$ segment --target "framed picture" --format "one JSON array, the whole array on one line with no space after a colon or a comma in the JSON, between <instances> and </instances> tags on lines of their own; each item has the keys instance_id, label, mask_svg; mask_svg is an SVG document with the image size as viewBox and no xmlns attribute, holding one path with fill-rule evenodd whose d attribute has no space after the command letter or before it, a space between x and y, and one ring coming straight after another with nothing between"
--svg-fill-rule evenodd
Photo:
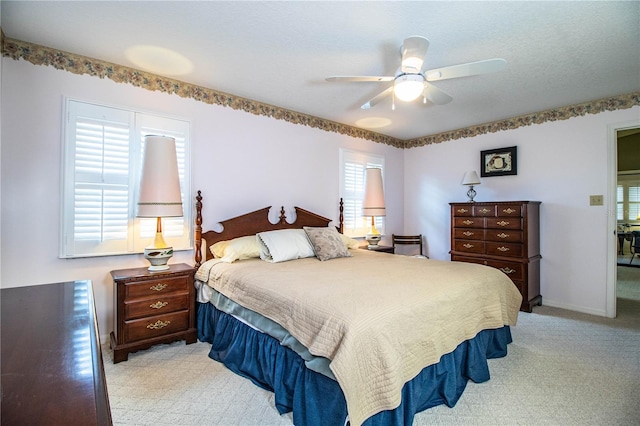
<instances>
[{"instance_id":1,"label":"framed picture","mask_svg":"<svg viewBox=\"0 0 640 426\"><path fill-rule=\"evenodd\" d=\"M480 162L481 177L487 177L511 175L517 175L517 146L481 151Z\"/></svg>"}]
</instances>

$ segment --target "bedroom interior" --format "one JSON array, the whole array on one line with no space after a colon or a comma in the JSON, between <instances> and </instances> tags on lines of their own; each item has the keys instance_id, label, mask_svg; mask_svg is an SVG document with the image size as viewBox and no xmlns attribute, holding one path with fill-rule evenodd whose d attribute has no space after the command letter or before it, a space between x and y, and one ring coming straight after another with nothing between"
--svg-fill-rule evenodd
<instances>
[{"instance_id":1,"label":"bedroom interior","mask_svg":"<svg viewBox=\"0 0 640 426\"><path fill-rule=\"evenodd\" d=\"M343 177L339 175L345 153L370 155L383 161L384 215L380 254L352 248L354 261L368 254L394 259L392 234L421 235L421 264L479 263L500 268L524 297L506 358L487 356L492 378L482 384L471 381L453 409L428 401L406 416L416 424L484 424L491 415L510 425L525 417L537 424L635 424L640 414L628 396L637 392L640 310L636 286L640 268L628 267L629 245L619 254L617 203L618 167L631 157L619 144L620 135L640 128L640 2L548 2L544 3L410 2L312 2L165 2L153 9L145 2L0 2L2 38L1 87L1 225L0 278L2 291L56 282L90 281L114 424L292 424L301 411L279 415L282 395L267 392L212 360L213 346L193 339L205 327L204 303L191 307L193 267L206 262L210 240L198 251L199 233L227 231L222 221L264 207L269 224L241 236L273 231L280 217L294 218L307 227L343 228ZM129 293L137 285L165 286L162 278L137 271L148 268L138 238L118 255L69 254L67 229L68 143L69 101L127 113L137 135L157 127L156 117L186 124L184 155L178 152L185 212L178 227L162 227L181 236L170 261L168 297L181 306L171 319L142 324L163 302L150 309L137 303L149 293ZM326 81L332 75L389 76L402 72L420 81L423 96L409 104L395 98L392 80L355 82ZM176 53L194 65L174 73L137 60L128 48L146 44L160 46L155 54ZM517 171L506 173L501 159L492 173L462 184L460 178L472 169L481 174L482 152L503 150L517 147ZM476 64L459 76L455 64L475 64L491 58L504 58L505 68L482 74ZM488 236L511 213L521 225ZM416 50L427 59L414 71L404 63ZM194 394L215 391L216 401L205 403ZM325 248L318 240L310 247L319 260ZM206 197L205 215L198 217L198 196ZM475 204L466 212L467 191L474 189ZM212 327L226 317L211 310ZM355 424L362 421L346 393ZM587 228L593 232L589 239L575 238ZM311 216L324 219L321 225L305 222ZM131 320L140 322L141 329L128 329ZM261 263L243 259L228 265ZM316 263L334 266L340 259ZM310 240L316 231L302 229ZM356 240L366 246L364 231ZM147 363L163 366L151 372ZM451 31L452 21L462 30Z\"/></svg>"}]
</instances>

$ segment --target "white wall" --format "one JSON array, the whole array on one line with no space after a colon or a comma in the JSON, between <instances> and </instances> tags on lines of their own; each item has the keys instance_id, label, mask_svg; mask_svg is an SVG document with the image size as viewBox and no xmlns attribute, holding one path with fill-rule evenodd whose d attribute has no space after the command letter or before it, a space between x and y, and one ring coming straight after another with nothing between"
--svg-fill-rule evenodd
<instances>
[{"instance_id":1,"label":"white wall","mask_svg":"<svg viewBox=\"0 0 640 426\"><path fill-rule=\"evenodd\" d=\"M518 146L518 176L481 178L481 185L476 186L477 194L476 201L541 200L541 292L544 304L605 316L606 309L607 249L613 230L607 227L608 208L615 193L609 195L608 178L608 125L639 119L640 107L580 117L416 148L405 151L405 232L426 234L427 252L434 259L450 259L450 215L449 202L466 201L466 187L461 185L463 174L469 170L479 170L481 150L513 146ZM589 195L605 195L604 206L589 206Z\"/></svg>"},{"instance_id":2,"label":"white wall","mask_svg":"<svg viewBox=\"0 0 640 426\"><path fill-rule=\"evenodd\" d=\"M388 146L194 101L96 78L73 74L2 57L1 206L1 287L5 288L79 279L93 280L100 331L104 339L112 329L113 312L111 270L148 265L141 255L116 256L80 259L58 259L61 187L62 117L63 96L112 105L118 105L185 118L192 122L192 148L193 191L202 190L204 198L204 229L212 228L219 221L271 205L275 206L270 217L275 222L282 204L291 220L293 206L298 206L333 219L338 220L339 174L339 147L385 155L386 161L387 226L389 230L401 229L403 217L403 151ZM176 253L170 263L193 263L193 251Z\"/></svg>"}]
</instances>

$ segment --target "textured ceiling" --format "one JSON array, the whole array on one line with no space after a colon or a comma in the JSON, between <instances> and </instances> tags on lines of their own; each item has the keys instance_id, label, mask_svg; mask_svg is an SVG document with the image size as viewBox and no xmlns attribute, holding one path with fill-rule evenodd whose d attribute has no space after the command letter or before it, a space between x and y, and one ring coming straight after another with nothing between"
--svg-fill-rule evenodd
<instances>
[{"instance_id":1,"label":"textured ceiling","mask_svg":"<svg viewBox=\"0 0 640 426\"><path fill-rule=\"evenodd\" d=\"M193 68L185 74L151 71L183 81L349 125L386 118L391 124L371 130L400 139L410 139L567 105L640 91L640 2L557 2L551 1L529 2L351 2L131 1L1 1L1 27L7 37L141 69L125 53L134 45L154 45L180 54L190 61ZM358 108L390 83L329 83L323 79L333 75L393 75L399 64L399 48L405 37L420 34L431 41L425 62L428 69L492 58L505 58L508 67L500 73L440 81L434 84L451 95L454 101L441 106L397 102L393 112L389 98L368 111ZM166 66L176 64L173 58Z\"/></svg>"}]
</instances>

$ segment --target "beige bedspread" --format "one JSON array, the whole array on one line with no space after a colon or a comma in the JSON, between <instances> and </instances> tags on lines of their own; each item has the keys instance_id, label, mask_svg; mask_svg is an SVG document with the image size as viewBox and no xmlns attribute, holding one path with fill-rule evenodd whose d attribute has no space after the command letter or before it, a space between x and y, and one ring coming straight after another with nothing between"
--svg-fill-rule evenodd
<instances>
[{"instance_id":1,"label":"beige bedspread","mask_svg":"<svg viewBox=\"0 0 640 426\"><path fill-rule=\"evenodd\" d=\"M334 259L324 262L311 258L273 264L258 260L243 260L232 264L207 262L198 271L197 277L236 302L269 318L283 326L315 355L331 358L330 366L345 395L351 425L359 425L369 417L381 411L395 408L401 403L401 388L425 367L438 362L441 356L452 351L462 342L473 337L483 329L493 329L516 324L521 295L509 278L497 269L474 264L433 260L371 252L364 250L351 250L353 257Z\"/></svg>"}]
</instances>

